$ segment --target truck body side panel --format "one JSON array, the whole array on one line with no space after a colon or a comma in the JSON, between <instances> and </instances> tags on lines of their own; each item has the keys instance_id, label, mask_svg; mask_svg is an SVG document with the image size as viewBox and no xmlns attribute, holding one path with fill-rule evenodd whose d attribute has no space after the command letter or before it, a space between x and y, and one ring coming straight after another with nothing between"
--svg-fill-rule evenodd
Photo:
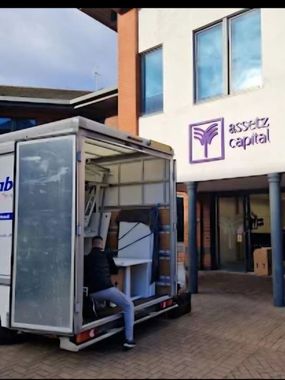
<instances>
[{"instance_id":1,"label":"truck body side panel","mask_svg":"<svg viewBox=\"0 0 285 380\"><path fill-rule=\"evenodd\" d=\"M0 301L1 299L0 308L0 312L1 324L4 328L8 326L7 317L7 313L9 313L9 300L11 276L11 261L12 239L13 208L13 191L14 185L13 180L13 176L14 154L9 153L0 155Z\"/></svg>"}]
</instances>

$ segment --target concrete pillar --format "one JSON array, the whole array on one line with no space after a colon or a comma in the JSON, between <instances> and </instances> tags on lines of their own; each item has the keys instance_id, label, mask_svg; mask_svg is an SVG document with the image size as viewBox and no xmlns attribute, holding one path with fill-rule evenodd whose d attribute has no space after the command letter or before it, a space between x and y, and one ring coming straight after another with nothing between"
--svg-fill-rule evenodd
<instances>
[{"instance_id":1,"label":"concrete pillar","mask_svg":"<svg viewBox=\"0 0 285 380\"><path fill-rule=\"evenodd\" d=\"M197 237L197 225L196 221L197 217L196 213L197 191L197 182L188 182L186 184L188 196L188 252L189 264L188 268L189 288L190 293L198 293L198 260Z\"/></svg>"},{"instance_id":2,"label":"concrete pillar","mask_svg":"<svg viewBox=\"0 0 285 380\"><path fill-rule=\"evenodd\" d=\"M283 257L283 246L281 206L281 202L280 181L281 178L279 173L268 174L270 205L271 234L272 258L272 271L273 293L273 302L274 306L284 306L284 300Z\"/></svg>"}]
</instances>

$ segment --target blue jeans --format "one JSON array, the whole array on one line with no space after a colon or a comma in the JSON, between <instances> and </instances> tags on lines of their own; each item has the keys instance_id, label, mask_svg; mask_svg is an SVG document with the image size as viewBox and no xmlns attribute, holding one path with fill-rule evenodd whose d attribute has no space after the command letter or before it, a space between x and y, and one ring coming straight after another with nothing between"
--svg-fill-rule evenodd
<instances>
[{"instance_id":1,"label":"blue jeans","mask_svg":"<svg viewBox=\"0 0 285 380\"><path fill-rule=\"evenodd\" d=\"M112 287L93 293L91 293L90 296L92 299L100 301L107 300L112 302L123 309L125 328L125 335L126 339L132 341L133 339L134 314L134 305L131 299L128 297L116 287Z\"/></svg>"}]
</instances>

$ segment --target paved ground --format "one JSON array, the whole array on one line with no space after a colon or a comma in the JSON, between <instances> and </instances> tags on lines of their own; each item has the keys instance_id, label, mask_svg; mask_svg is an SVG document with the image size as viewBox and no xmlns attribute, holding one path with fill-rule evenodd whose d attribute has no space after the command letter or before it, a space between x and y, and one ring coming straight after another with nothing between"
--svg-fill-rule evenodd
<instances>
[{"instance_id":1,"label":"paved ground","mask_svg":"<svg viewBox=\"0 0 285 380\"><path fill-rule=\"evenodd\" d=\"M122 352L119 337L110 339L108 343L103 342L78 353L73 353L60 350L56 341L37 337L25 343L11 346L0 346L0 378L197 378L285 378L285 308L276 308L272 307L271 288L271 279L242 274L231 274L220 272L202 272L200 276L200 293L192 297L192 313L175 320L161 319L150 321L136 329L137 347L129 352Z\"/></svg>"}]
</instances>

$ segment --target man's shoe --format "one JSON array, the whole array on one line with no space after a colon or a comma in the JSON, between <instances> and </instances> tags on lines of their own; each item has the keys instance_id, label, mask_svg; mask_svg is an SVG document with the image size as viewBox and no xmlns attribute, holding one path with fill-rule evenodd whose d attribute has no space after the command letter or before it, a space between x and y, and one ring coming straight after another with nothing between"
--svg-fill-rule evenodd
<instances>
[{"instance_id":1,"label":"man's shoe","mask_svg":"<svg viewBox=\"0 0 285 380\"><path fill-rule=\"evenodd\" d=\"M135 347L136 345L135 341L134 340L130 341L126 340L123 345L124 349L129 350Z\"/></svg>"}]
</instances>

